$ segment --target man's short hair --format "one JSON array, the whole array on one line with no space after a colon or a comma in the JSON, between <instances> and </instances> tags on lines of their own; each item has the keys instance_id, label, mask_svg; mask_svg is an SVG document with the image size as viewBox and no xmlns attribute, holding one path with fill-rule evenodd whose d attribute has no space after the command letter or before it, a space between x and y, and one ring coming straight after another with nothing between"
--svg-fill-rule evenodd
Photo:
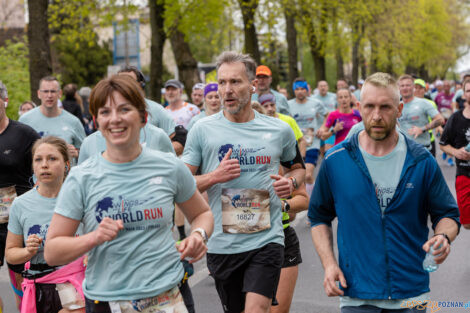
<instances>
[{"instance_id":1,"label":"man's short hair","mask_svg":"<svg viewBox=\"0 0 470 313\"><path fill-rule=\"evenodd\" d=\"M49 82L56 81L58 85L58 89L60 90L61 88L59 80L54 76L46 76L42 78L41 78L39 82L39 87L38 87L40 90L41 86L41 85L43 81L47 81Z\"/></svg>"},{"instance_id":2,"label":"man's short hair","mask_svg":"<svg viewBox=\"0 0 470 313\"><path fill-rule=\"evenodd\" d=\"M123 73L131 73L131 72L135 74L137 81L141 86L144 90L146 82L144 74L137 68L137 67L129 65L122 68L118 71L118 74Z\"/></svg>"},{"instance_id":3,"label":"man's short hair","mask_svg":"<svg viewBox=\"0 0 470 313\"><path fill-rule=\"evenodd\" d=\"M77 85L75 84L68 84L64 87L63 91L64 95L65 95L66 99L70 100L75 99L75 95L77 91Z\"/></svg>"},{"instance_id":4,"label":"man's short hair","mask_svg":"<svg viewBox=\"0 0 470 313\"><path fill-rule=\"evenodd\" d=\"M410 79L408 80L412 80L413 83L415 79L410 75L408 74L404 74L402 75L398 78L398 80L399 82L403 80Z\"/></svg>"},{"instance_id":5,"label":"man's short hair","mask_svg":"<svg viewBox=\"0 0 470 313\"><path fill-rule=\"evenodd\" d=\"M216 64L216 68L217 72L222 64L229 63L237 63L239 62L244 64L247 77L251 81L255 79L256 65L255 61L253 59L250 55L246 54L239 53L234 51L226 51L218 56Z\"/></svg>"},{"instance_id":6,"label":"man's short hair","mask_svg":"<svg viewBox=\"0 0 470 313\"><path fill-rule=\"evenodd\" d=\"M361 90L361 99L363 98L363 94L366 86L369 84L379 88L390 88L393 92L393 101L397 104L399 104L400 98L400 93L398 87L397 82L390 74L381 72L377 72L368 77L365 81L362 89ZM412 77L408 75L411 79Z\"/></svg>"},{"instance_id":7,"label":"man's short hair","mask_svg":"<svg viewBox=\"0 0 470 313\"><path fill-rule=\"evenodd\" d=\"M8 94L7 87L2 83L4 82L0 81L0 97L2 100L6 100L8 98Z\"/></svg>"}]
</instances>

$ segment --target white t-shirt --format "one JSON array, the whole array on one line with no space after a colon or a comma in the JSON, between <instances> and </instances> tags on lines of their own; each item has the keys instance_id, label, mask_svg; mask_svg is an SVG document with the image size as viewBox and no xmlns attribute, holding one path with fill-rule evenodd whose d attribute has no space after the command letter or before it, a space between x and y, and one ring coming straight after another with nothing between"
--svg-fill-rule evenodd
<instances>
[{"instance_id":1,"label":"white t-shirt","mask_svg":"<svg viewBox=\"0 0 470 313\"><path fill-rule=\"evenodd\" d=\"M169 106L165 108L170 114L177 125L182 125L185 129L188 125L192 118L200 113L200 111L198 107L190 103L184 102L182 107L181 108L176 110L172 110Z\"/></svg>"}]
</instances>

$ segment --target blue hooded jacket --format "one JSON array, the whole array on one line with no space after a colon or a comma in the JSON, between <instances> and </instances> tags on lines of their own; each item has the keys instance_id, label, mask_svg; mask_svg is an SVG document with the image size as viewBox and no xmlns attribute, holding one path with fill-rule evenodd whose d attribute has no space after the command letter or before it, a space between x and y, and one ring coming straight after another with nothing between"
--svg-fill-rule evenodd
<instances>
[{"instance_id":1,"label":"blue hooded jacket","mask_svg":"<svg viewBox=\"0 0 470 313\"><path fill-rule=\"evenodd\" d=\"M350 138L329 150L321 166L309 204L308 215L312 227L322 224L330 226L333 219L338 216L337 242L339 253L339 265L345 276L348 287L344 289L344 296L363 299L404 299L420 295L429 291L429 275L421 266L426 253L421 247L428 239L428 214L431 219L433 229L443 217L454 219L460 228L458 207L434 158L423 146L406 137L407 153L395 194L382 215L370 174L358 146L358 133Z\"/></svg>"}]
</instances>

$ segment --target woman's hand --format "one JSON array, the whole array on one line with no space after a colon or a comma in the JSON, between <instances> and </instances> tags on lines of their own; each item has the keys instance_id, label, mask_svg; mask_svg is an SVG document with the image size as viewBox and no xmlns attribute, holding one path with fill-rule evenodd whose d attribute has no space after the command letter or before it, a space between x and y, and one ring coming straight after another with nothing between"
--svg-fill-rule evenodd
<instances>
[{"instance_id":1,"label":"woman's hand","mask_svg":"<svg viewBox=\"0 0 470 313\"><path fill-rule=\"evenodd\" d=\"M106 216L101 222L98 227L93 233L95 246L101 245L105 242L110 241L116 238L120 230L124 229L122 220L114 220Z\"/></svg>"},{"instance_id":2,"label":"woman's hand","mask_svg":"<svg viewBox=\"0 0 470 313\"><path fill-rule=\"evenodd\" d=\"M44 240L35 234L31 234L33 235L29 235L26 241L26 246L25 248L28 253L31 257L37 254L38 250L40 247L43 241Z\"/></svg>"},{"instance_id":3,"label":"woman's hand","mask_svg":"<svg viewBox=\"0 0 470 313\"><path fill-rule=\"evenodd\" d=\"M191 258L188 263L194 263L201 259L207 251L207 247L201 235L197 232L193 232L186 238L176 245L177 250L181 253L181 258L182 260L187 257Z\"/></svg>"}]
</instances>

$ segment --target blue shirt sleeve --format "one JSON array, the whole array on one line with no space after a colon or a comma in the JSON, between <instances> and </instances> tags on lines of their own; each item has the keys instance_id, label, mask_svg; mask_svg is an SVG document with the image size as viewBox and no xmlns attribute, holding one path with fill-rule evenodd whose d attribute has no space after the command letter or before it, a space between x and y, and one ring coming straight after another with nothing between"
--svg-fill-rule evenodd
<instances>
[{"instance_id":1,"label":"blue shirt sleeve","mask_svg":"<svg viewBox=\"0 0 470 313\"><path fill-rule=\"evenodd\" d=\"M425 171L430 175L429 179L425 179L422 181L426 182L428 190L426 193L427 199L426 198L427 203L426 207L430 215L433 229L434 229L442 218L449 218L454 220L460 229L459 212L457 204L446 183L442 173L435 160L431 156L426 160L428 169Z\"/></svg>"},{"instance_id":2,"label":"blue shirt sleeve","mask_svg":"<svg viewBox=\"0 0 470 313\"><path fill-rule=\"evenodd\" d=\"M331 227L331 221L336 217L336 213L334 205L334 201L333 196L328 179L327 172L328 172L326 159L324 160L320 168L310 200L308 210L308 217L312 228L313 227L321 224L325 224Z\"/></svg>"}]
</instances>

